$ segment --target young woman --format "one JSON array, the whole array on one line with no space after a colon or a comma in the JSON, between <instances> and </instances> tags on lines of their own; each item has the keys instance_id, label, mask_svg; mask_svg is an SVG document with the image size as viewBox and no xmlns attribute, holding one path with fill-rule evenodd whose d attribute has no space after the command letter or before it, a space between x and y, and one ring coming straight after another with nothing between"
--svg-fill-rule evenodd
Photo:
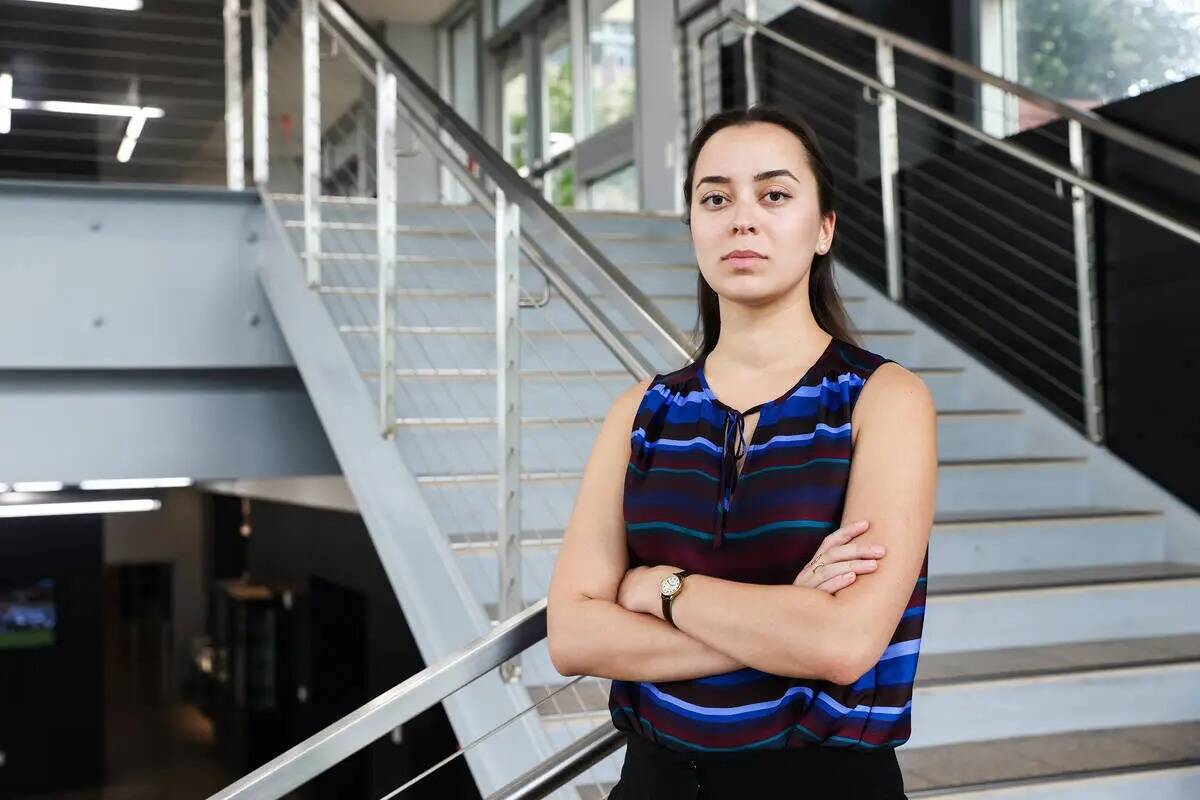
<instances>
[{"instance_id":1,"label":"young woman","mask_svg":"<svg viewBox=\"0 0 1200 800\"><path fill-rule=\"evenodd\" d=\"M923 621L928 542L934 511L937 460L934 404L924 383L901 365L857 345L834 285L831 256L836 220L832 174L808 125L779 109L759 106L714 115L691 142L684 192L697 263L702 346L687 367L634 384L612 403L588 460L549 591L548 634L551 659L561 674L612 678L609 711L628 743L622 774L610 798L724 798L777 790L785 797L903 799L904 787L894 748L909 739L912 689Z\"/></svg>"}]
</instances>

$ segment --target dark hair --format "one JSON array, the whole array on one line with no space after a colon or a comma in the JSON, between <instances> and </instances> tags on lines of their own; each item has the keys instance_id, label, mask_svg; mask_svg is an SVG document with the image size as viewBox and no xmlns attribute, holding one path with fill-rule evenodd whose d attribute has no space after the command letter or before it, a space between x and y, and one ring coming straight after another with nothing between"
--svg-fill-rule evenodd
<instances>
[{"instance_id":1,"label":"dark hair","mask_svg":"<svg viewBox=\"0 0 1200 800\"><path fill-rule=\"evenodd\" d=\"M820 212L825 215L835 210L835 190L833 172L821 149L815 133L804 120L776 106L765 104L756 104L747 108L736 108L716 113L705 121L694 136L688 148L687 172L683 190L686 208L682 220L689 228L695 165L705 143L717 132L726 127L761 122L775 124L793 133L804 147L808 166L816 178ZM817 324L833 337L856 345L860 344L852 330L847 313L834 283L833 267L833 250L832 246L825 254L814 254L809 276L809 301ZM699 347L692 356L694 360L712 351L720 335L719 296L697 272L698 330L703 333Z\"/></svg>"}]
</instances>

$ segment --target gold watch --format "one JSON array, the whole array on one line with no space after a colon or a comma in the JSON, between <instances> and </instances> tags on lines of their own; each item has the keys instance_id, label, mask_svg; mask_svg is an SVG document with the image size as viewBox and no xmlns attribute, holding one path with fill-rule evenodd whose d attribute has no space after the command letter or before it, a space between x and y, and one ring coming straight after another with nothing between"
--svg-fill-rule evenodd
<instances>
[{"instance_id":1,"label":"gold watch","mask_svg":"<svg viewBox=\"0 0 1200 800\"><path fill-rule=\"evenodd\" d=\"M663 578L660 584L660 592L662 600L663 617L668 622L675 626L672 616L671 607L673 599L679 595L683 587L683 578L694 573L690 571L681 571Z\"/></svg>"}]
</instances>

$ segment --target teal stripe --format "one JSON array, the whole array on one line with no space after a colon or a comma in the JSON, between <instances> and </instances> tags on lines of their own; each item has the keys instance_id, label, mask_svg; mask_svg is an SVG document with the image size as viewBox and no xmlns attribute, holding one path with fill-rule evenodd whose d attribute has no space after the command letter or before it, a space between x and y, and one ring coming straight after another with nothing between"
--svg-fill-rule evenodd
<instances>
[{"instance_id":1,"label":"teal stripe","mask_svg":"<svg viewBox=\"0 0 1200 800\"><path fill-rule=\"evenodd\" d=\"M744 540L758 537L779 529L813 529L830 530L838 527L835 523L813 520L787 520L767 524L747 531L734 533L726 532L722 535L724 539ZM715 538L713 534L693 529L670 522L664 521L650 521L626 525L626 530L631 533L644 529L651 528L666 529L705 541L710 541Z\"/></svg>"},{"instance_id":2,"label":"teal stripe","mask_svg":"<svg viewBox=\"0 0 1200 800\"><path fill-rule=\"evenodd\" d=\"M719 483L718 478L698 469L682 469L662 467L653 467L647 470L642 470L630 463L628 466L629 470L644 475L651 473L695 474L714 483Z\"/></svg>"},{"instance_id":3,"label":"teal stripe","mask_svg":"<svg viewBox=\"0 0 1200 800\"><path fill-rule=\"evenodd\" d=\"M824 463L850 465L850 459L836 458L817 458L803 464L797 465L785 465L756 469L739 477L739 481L745 481L756 476L770 472L779 471L784 471L801 470L814 465ZM765 452L765 450L758 452Z\"/></svg>"}]
</instances>

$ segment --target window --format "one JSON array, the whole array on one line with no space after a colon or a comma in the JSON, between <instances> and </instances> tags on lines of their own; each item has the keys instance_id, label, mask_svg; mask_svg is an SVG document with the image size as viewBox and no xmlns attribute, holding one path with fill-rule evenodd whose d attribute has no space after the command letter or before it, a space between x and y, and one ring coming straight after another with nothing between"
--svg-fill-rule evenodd
<instances>
[{"instance_id":1,"label":"window","mask_svg":"<svg viewBox=\"0 0 1200 800\"><path fill-rule=\"evenodd\" d=\"M495 11L495 26L498 30L518 15L523 10L531 4L532 0L496 0Z\"/></svg>"},{"instance_id":2,"label":"window","mask_svg":"<svg viewBox=\"0 0 1200 800\"><path fill-rule=\"evenodd\" d=\"M629 164L590 183L588 187L588 207L595 210L613 210L636 211L639 206L636 166Z\"/></svg>"},{"instance_id":3,"label":"window","mask_svg":"<svg viewBox=\"0 0 1200 800\"><path fill-rule=\"evenodd\" d=\"M520 170L528 165L529 155L527 133L528 124L527 103L527 78L518 61L503 70L502 87L502 151L507 161L516 169Z\"/></svg>"},{"instance_id":4,"label":"window","mask_svg":"<svg viewBox=\"0 0 1200 800\"><path fill-rule=\"evenodd\" d=\"M567 26L564 22L549 31L542 41L542 84L541 101L543 125L542 153L545 160L574 147L573 125L571 52ZM546 198L556 205L573 206L573 168L569 162L545 175L544 180Z\"/></svg>"},{"instance_id":5,"label":"window","mask_svg":"<svg viewBox=\"0 0 1200 800\"><path fill-rule=\"evenodd\" d=\"M588 35L590 66L591 117L589 123L591 132L596 132L633 114L635 95L634 0L588 0Z\"/></svg>"},{"instance_id":6,"label":"window","mask_svg":"<svg viewBox=\"0 0 1200 800\"><path fill-rule=\"evenodd\" d=\"M1200 0L985 0L981 8L981 67L1079 108L1090 108L1186 79L1200 72ZM1003 112L994 90L985 94L985 118L1003 116L1005 135L1051 120L1053 113L1023 100L1011 99Z\"/></svg>"}]
</instances>

